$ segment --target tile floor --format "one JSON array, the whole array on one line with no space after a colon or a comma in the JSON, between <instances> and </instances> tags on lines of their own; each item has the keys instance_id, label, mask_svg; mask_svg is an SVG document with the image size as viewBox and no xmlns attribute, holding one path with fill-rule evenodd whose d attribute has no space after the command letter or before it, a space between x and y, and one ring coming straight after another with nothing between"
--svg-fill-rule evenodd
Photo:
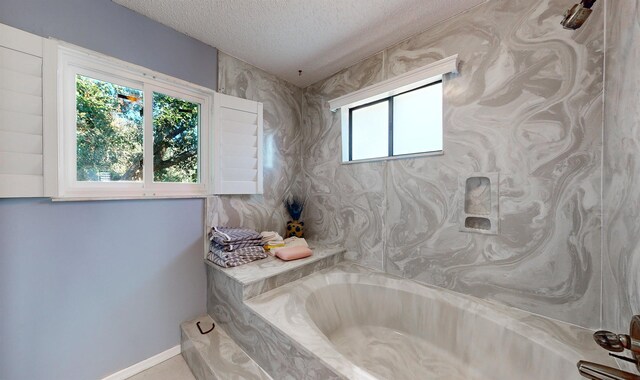
<instances>
[{"instance_id":1,"label":"tile floor","mask_svg":"<svg viewBox=\"0 0 640 380\"><path fill-rule=\"evenodd\" d=\"M195 380L195 378L181 355L177 355L157 365L129 378L128 380Z\"/></svg>"}]
</instances>

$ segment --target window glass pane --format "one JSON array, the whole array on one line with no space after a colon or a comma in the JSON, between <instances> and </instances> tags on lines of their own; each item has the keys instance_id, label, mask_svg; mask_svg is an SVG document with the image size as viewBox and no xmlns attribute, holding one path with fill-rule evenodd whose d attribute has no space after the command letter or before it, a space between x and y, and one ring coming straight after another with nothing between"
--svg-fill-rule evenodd
<instances>
[{"instance_id":1,"label":"window glass pane","mask_svg":"<svg viewBox=\"0 0 640 380\"><path fill-rule=\"evenodd\" d=\"M442 150L442 82L435 84L394 97L393 130L393 154L397 155L426 152L438 151Z\"/></svg>"},{"instance_id":2,"label":"window glass pane","mask_svg":"<svg viewBox=\"0 0 640 380\"><path fill-rule=\"evenodd\" d=\"M376 104L353 110L351 115L352 121L351 128L352 160L356 160L383 157L387 157L389 152L388 131L388 123L389 119L388 112L389 105L387 100Z\"/></svg>"},{"instance_id":3,"label":"window glass pane","mask_svg":"<svg viewBox=\"0 0 640 380\"><path fill-rule=\"evenodd\" d=\"M154 181L162 182L198 183L198 137L200 117L200 104L176 98L163 94L153 92L153 129Z\"/></svg>"},{"instance_id":4,"label":"window glass pane","mask_svg":"<svg viewBox=\"0 0 640 380\"><path fill-rule=\"evenodd\" d=\"M76 124L77 158L77 181L142 181L143 177L143 91L83 76L76 75Z\"/></svg>"}]
</instances>

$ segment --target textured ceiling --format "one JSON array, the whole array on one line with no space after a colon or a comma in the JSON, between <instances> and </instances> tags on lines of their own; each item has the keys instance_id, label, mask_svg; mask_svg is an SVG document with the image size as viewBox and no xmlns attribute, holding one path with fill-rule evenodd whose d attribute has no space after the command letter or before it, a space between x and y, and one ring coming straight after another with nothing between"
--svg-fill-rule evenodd
<instances>
[{"instance_id":1,"label":"textured ceiling","mask_svg":"<svg viewBox=\"0 0 640 380\"><path fill-rule=\"evenodd\" d=\"M301 87L305 87L421 31L480 3L486 0L112 0L117 3L210 45ZM303 70L302 76L298 76L298 70Z\"/></svg>"}]
</instances>

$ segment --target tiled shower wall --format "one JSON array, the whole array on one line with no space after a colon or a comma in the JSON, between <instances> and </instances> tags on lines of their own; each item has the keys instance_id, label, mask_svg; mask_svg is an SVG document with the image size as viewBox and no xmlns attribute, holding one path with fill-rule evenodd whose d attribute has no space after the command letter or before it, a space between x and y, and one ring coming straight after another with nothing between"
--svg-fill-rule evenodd
<instances>
[{"instance_id":1,"label":"tiled shower wall","mask_svg":"<svg viewBox=\"0 0 640 380\"><path fill-rule=\"evenodd\" d=\"M288 216L282 205L287 195L299 193L295 187L301 184L300 158L302 145L301 138L301 110L302 90L291 84L229 55L219 51L218 56L218 89L221 93L262 102L264 115L264 195L220 196L207 198L207 225L228 225L243 226L259 230L275 230L283 234Z\"/></svg>"},{"instance_id":2,"label":"tiled shower wall","mask_svg":"<svg viewBox=\"0 0 640 380\"><path fill-rule=\"evenodd\" d=\"M640 3L636 0L606 1L607 7L607 36L605 94L604 167L604 202L603 309L603 324L605 328L621 331L628 331L629 321L633 314L640 314L640 125L640 19Z\"/></svg>"},{"instance_id":3,"label":"tiled shower wall","mask_svg":"<svg viewBox=\"0 0 640 380\"><path fill-rule=\"evenodd\" d=\"M640 70L640 11L636 0L598 1L590 20L578 31L564 31L557 22L573 1L512 1L492 0L384 51L303 90L225 54L219 53L219 84L221 92L265 102L265 196L212 197L208 202L208 223L237 224L282 231L287 218L281 205L281 198L303 186L309 197L304 217L309 237L325 242L346 245L352 258L370 267L496 301L591 328L603 326L624 331L631 315L640 311L640 219L637 171L640 166ZM340 163L340 116L328 111L328 100L453 54L460 54L460 74L445 79L445 155L438 157L346 165ZM458 232L458 176L470 173L500 171L500 233L496 237ZM607 5L607 56L605 122L603 130L604 9ZM604 168L600 164L604 136ZM601 211L604 207L604 225L602 229Z\"/></svg>"},{"instance_id":4,"label":"tiled shower wall","mask_svg":"<svg viewBox=\"0 0 640 380\"><path fill-rule=\"evenodd\" d=\"M303 168L309 199L304 215L309 235L317 240L347 245L352 258L368 266L411 279L502 302L532 312L593 328L600 326L601 256L601 172L603 85L603 5L599 1L586 25L577 31L564 30L559 23L561 16L574 2L563 0L491 0L305 89L303 109ZM460 54L460 74L444 78L444 156L344 165L340 161L340 115L329 112L328 100L454 54ZM458 177L473 172L499 172L499 235L489 236L458 231L459 206Z\"/></svg>"}]
</instances>

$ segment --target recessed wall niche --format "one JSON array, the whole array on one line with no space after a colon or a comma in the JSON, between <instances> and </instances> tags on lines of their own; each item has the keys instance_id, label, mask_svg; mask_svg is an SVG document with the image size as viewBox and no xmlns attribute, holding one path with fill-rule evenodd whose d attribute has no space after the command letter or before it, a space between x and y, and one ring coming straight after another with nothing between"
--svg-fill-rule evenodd
<instances>
[{"instance_id":1,"label":"recessed wall niche","mask_svg":"<svg viewBox=\"0 0 640 380\"><path fill-rule=\"evenodd\" d=\"M487 234L498 234L498 183L499 175L496 171L492 173L473 173L459 177L459 192L461 196L459 215L460 215L459 226L460 231Z\"/></svg>"}]
</instances>

